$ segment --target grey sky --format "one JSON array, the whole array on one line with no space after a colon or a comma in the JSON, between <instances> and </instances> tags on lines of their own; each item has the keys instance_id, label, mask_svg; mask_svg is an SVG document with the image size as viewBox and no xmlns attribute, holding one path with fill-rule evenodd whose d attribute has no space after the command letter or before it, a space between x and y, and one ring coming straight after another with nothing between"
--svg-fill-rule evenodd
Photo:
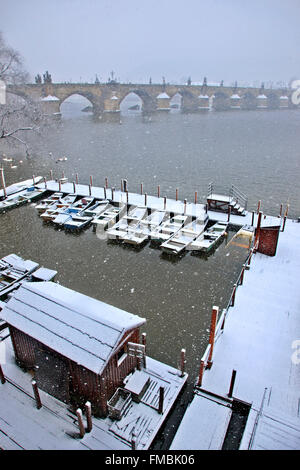
<instances>
[{"instance_id":1,"label":"grey sky","mask_svg":"<svg viewBox=\"0 0 300 470\"><path fill-rule=\"evenodd\" d=\"M96 73L103 80L107 79L112 69L122 81L148 81L151 75L153 82L160 81L164 75L167 81L179 82L191 75L193 81L202 81L205 75L210 82L223 80L228 83L250 81L288 81L292 78L300 78L300 29L299 25L300 11L300 0L145 0L0 0L0 28L9 44L20 51L24 58L26 66L33 78L36 73L42 73L47 69L52 75L53 81L94 81Z\"/></svg>"}]
</instances>

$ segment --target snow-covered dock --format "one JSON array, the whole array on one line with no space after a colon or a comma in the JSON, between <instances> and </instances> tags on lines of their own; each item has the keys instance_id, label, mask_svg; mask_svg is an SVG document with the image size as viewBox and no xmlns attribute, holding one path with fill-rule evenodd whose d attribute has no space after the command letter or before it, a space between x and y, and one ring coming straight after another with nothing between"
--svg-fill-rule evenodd
<instances>
[{"instance_id":1,"label":"snow-covered dock","mask_svg":"<svg viewBox=\"0 0 300 470\"><path fill-rule=\"evenodd\" d=\"M243 282L236 290L234 306L229 308L224 327L216 337L213 351L212 366L204 371L201 386L196 387L194 398L188 408L173 441L171 449L221 449L230 419L232 400L228 395L233 371L237 372L232 396L249 404L250 411L238 449L300 449L300 296L299 283L300 261L300 225L288 219L284 231L280 233L276 256L271 257L257 252L252 258L250 269L245 271Z\"/></svg>"},{"instance_id":2,"label":"snow-covered dock","mask_svg":"<svg viewBox=\"0 0 300 470\"><path fill-rule=\"evenodd\" d=\"M39 392L43 407L37 410L31 383L32 376L28 372L24 372L16 365L10 339L6 338L1 347L5 344L5 353L6 363L2 367L6 380L5 384L0 384L0 400L2 404L0 408L0 449L10 450L25 449L34 450L38 449L47 450L65 449L70 450L132 450L132 436L134 433L136 441L135 447L138 451L148 449L179 394L187 378L186 373L182 378L180 371L147 357L147 368L142 370L150 379L149 390L139 403L132 401L130 407L120 421L116 421L109 418L92 418L93 428L81 440L76 415L69 406L41 390ZM157 413L159 386L165 386L165 395L163 413Z\"/></svg>"}]
</instances>

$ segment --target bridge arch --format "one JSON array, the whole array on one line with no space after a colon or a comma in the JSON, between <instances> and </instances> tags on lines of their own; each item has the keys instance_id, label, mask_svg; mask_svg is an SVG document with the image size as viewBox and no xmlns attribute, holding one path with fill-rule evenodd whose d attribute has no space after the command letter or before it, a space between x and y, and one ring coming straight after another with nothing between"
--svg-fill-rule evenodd
<instances>
[{"instance_id":1,"label":"bridge arch","mask_svg":"<svg viewBox=\"0 0 300 470\"><path fill-rule=\"evenodd\" d=\"M142 99L137 93L131 91L125 95L119 102L119 106L121 113L126 113L132 111L136 113L138 113L142 112L144 105L144 103Z\"/></svg>"},{"instance_id":2,"label":"bridge arch","mask_svg":"<svg viewBox=\"0 0 300 470\"><path fill-rule=\"evenodd\" d=\"M198 97L190 91L180 87L177 91L181 96L182 97L181 104L181 108L183 112L189 112L197 111L198 109Z\"/></svg>"},{"instance_id":3,"label":"bridge arch","mask_svg":"<svg viewBox=\"0 0 300 470\"><path fill-rule=\"evenodd\" d=\"M137 95L140 99L142 103L142 111L145 112L151 112L155 110L156 109L156 105L155 101L152 96L145 91L146 90L135 88L128 90L122 94L121 93L120 100L120 105L124 99L128 96L132 94Z\"/></svg>"},{"instance_id":4,"label":"bridge arch","mask_svg":"<svg viewBox=\"0 0 300 470\"><path fill-rule=\"evenodd\" d=\"M83 116L84 114L93 113L94 111L94 107L93 102L81 93L71 93L62 100L60 100L59 105L59 110L60 114L64 117L74 117Z\"/></svg>"}]
</instances>

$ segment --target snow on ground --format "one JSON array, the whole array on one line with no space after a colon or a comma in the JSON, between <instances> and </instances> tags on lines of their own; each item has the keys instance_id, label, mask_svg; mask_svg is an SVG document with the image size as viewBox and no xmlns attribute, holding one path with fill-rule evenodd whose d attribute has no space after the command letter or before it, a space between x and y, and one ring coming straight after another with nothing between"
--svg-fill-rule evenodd
<instances>
[{"instance_id":1,"label":"snow on ground","mask_svg":"<svg viewBox=\"0 0 300 470\"><path fill-rule=\"evenodd\" d=\"M287 220L285 231L280 234L276 257L270 257L257 253L252 259L249 271L245 272L243 285L238 287L235 300L235 306L229 309L223 333L215 344L212 368L204 373L202 388L225 397L228 392L233 368L237 372L233 396L253 405L248 420L240 448L245 449L300 449L300 340L300 297L299 283L300 261L300 225L291 220ZM222 421L217 414L219 404L212 405L211 401L195 395L183 419L172 444L172 449L208 449L210 440L207 433L211 433L211 439L215 430L213 423L218 422L222 428ZM202 433L198 423L212 422L210 427L205 427ZM298 344L298 352L294 347ZM222 446L220 441L217 446Z\"/></svg>"}]
</instances>

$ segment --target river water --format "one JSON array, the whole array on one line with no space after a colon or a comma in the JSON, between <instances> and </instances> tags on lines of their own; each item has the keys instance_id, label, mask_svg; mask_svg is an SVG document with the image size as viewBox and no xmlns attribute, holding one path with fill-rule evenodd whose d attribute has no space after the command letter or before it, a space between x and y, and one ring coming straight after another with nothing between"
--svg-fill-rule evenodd
<instances>
[{"instance_id":1,"label":"river water","mask_svg":"<svg viewBox=\"0 0 300 470\"><path fill-rule=\"evenodd\" d=\"M249 197L248 209L256 209L258 200L262 200L262 209L265 213L278 215L280 203L290 203L289 216L295 218L300 216L300 112L292 110L235 112L210 112L206 114L157 113L148 118L134 113L121 116L121 122L96 121L87 113L76 113L67 109L57 128L50 128L44 139L39 141L35 153L28 159L12 151L5 153L14 157L14 163L3 161L7 184L36 175L47 175L52 168L55 176L61 176L62 172L73 182L78 171L80 182L87 184L92 174L95 186L104 184L104 178L108 177L109 185L119 188L121 178L127 178L129 191L139 192L141 181L147 194L156 194L158 184L161 188L161 195L175 198L175 189L179 188L179 198L192 201L197 190L199 202L205 202L208 183L212 181L227 190L233 183ZM176 263L164 258L159 250L147 245L140 251L99 240L91 228L79 235L68 234L43 224L37 215L34 205L16 209L0 216L0 257L13 252L38 262L43 266L58 270L57 279L61 284L146 318L147 348L148 355L176 367L179 361L181 347L186 349L187 368L191 383L197 375L201 356L207 346L211 309L215 304L224 309L228 302L231 290L247 254L245 249L222 243L215 253L207 258L187 254ZM57 160L62 157L68 158L63 163Z\"/></svg>"}]
</instances>

